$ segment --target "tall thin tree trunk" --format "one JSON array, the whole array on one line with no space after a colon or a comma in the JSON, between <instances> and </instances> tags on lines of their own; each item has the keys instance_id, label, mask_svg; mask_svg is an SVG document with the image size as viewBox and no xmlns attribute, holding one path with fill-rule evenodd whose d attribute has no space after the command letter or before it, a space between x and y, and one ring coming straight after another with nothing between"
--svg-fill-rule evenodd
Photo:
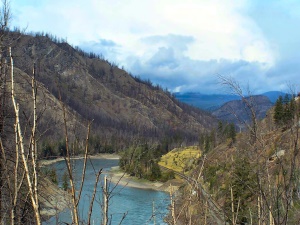
<instances>
[{"instance_id":1,"label":"tall thin tree trunk","mask_svg":"<svg viewBox=\"0 0 300 225\"><path fill-rule=\"evenodd\" d=\"M107 225L108 221L108 191L107 182L107 178L105 175L104 180L103 195L103 225Z\"/></svg>"},{"instance_id":2,"label":"tall thin tree trunk","mask_svg":"<svg viewBox=\"0 0 300 225\"><path fill-rule=\"evenodd\" d=\"M37 225L41 225L41 219L39 209L39 201L37 197L37 185L37 175L38 174L33 174L33 178L32 179L31 173L29 169L29 165L27 155L26 157L25 149L24 140L21 128L19 114L19 105L16 101L15 99L14 80L14 73L13 69L14 67L13 62L13 58L11 52L11 48L9 48L10 61L11 67L11 94L14 110L15 111L16 123L18 142L17 144L19 145L21 156L23 162L25 173L26 178L29 190L30 197L31 199L31 203L34 211L36 222ZM34 173L36 172L36 166L35 157L30 160L33 160L33 167ZM33 128L33 131L35 131L35 128Z\"/></svg>"},{"instance_id":3,"label":"tall thin tree trunk","mask_svg":"<svg viewBox=\"0 0 300 225\"><path fill-rule=\"evenodd\" d=\"M155 203L153 199L152 205L153 203L152 210L153 220L153 224L156 225L156 217L155 212L156 214L155 209Z\"/></svg>"},{"instance_id":4,"label":"tall thin tree trunk","mask_svg":"<svg viewBox=\"0 0 300 225\"><path fill-rule=\"evenodd\" d=\"M261 225L261 207L260 200L260 196L258 196L257 204L258 216L258 225Z\"/></svg>"},{"instance_id":5,"label":"tall thin tree trunk","mask_svg":"<svg viewBox=\"0 0 300 225\"><path fill-rule=\"evenodd\" d=\"M208 206L208 202L206 199L205 206L205 210L204 221L204 225L207 225L207 220Z\"/></svg>"},{"instance_id":6,"label":"tall thin tree trunk","mask_svg":"<svg viewBox=\"0 0 300 225\"><path fill-rule=\"evenodd\" d=\"M94 188L92 198L91 200L89 209L88 214L88 220L87 225L90 225L91 223L91 217L93 210L93 206L95 198L95 197L97 190L98 183L100 176L102 172L102 168L98 173L96 177L95 184L94 183Z\"/></svg>"},{"instance_id":7,"label":"tall thin tree trunk","mask_svg":"<svg viewBox=\"0 0 300 225\"><path fill-rule=\"evenodd\" d=\"M173 221L173 225L176 225L176 221L175 208L175 202L173 198L173 188L171 184L170 185L170 195L171 209L171 213Z\"/></svg>"},{"instance_id":8,"label":"tall thin tree trunk","mask_svg":"<svg viewBox=\"0 0 300 225\"><path fill-rule=\"evenodd\" d=\"M231 206L232 220L232 225L233 225L237 224L235 222L235 218L234 205L233 192L232 185L230 189L231 193Z\"/></svg>"}]
</instances>

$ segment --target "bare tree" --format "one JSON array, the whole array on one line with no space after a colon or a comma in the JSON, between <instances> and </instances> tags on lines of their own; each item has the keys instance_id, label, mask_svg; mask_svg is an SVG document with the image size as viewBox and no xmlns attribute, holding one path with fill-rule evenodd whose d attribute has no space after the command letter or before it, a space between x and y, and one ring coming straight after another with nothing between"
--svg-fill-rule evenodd
<instances>
[{"instance_id":1,"label":"bare tree","mask_svg":"<svg viewBox=\"0 0 300 225\"><path fill-rule=\"evenodd\" d=\"M36 220L36 224L41 224L41 220L39 208L38 189L37 157L36 136L35 137L36 131L36 125L37 121L36 112L36 90L35 71L33 71L32 82L31 86L32 90L33 110L33 118L31 130L31 134L29 140L28 148L26 151L26 146L24 138L22 131L19 113L20 110L19 105L16 100L14 85L14 73L13 58L11 54L11 49L9 49L10 58L11 86L11 96L13 104L16 120L15 124L16 138L16 151L20 151L21 157L25 172L25 175L29 191L29 193ZM30 158L28 157L30 154Z\"/></svg>"},{"instance_id":2,"label":"bare tree","mask_svg":"<svg viewBox=\"0 0 300 225\"><path fill-rule=\"evenodd\" d=\"M249 159L256 177L256 182L249 189L253 194L257 196L257 211L256 220L258 224L262 224L267 221L271 225L290 224L289 219L296 217L292 213L295 200L294 192L297 188L299 177L297 177L299 163L298 159L299 151L298 140L299 142L299 110L298 105L293 105L293 118L289 129L282 131L282 128L277 128L277 130L269 130L268 126L264 127L264 123L260 123L257 119L255 111L255 105L250 96L245 97L239 84L231 78L220 76L221 83L229 88L234 93L240 96L246 107L251 119L251 125L245 121L241 121L246 125L250 133L249 139L244 139L244 143L243 147L248 151L239 150L239 158L242 154ZM270 156L270 149L273 149L273 156ZM251 213L251 221L254 221L253 214ZM242 148L242 145L237 145L237 148ZM237 222L233 218L232 221ZM270 161L270 158L275 159ZM237 205L235 208L239 208Z\"/></svg>"}]
</instances>

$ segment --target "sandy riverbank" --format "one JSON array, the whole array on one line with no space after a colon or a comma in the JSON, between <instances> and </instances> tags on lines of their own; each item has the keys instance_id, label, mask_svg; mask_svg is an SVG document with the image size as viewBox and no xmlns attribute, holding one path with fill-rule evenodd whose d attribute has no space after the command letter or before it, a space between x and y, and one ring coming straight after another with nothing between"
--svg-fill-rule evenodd
<instances>
[{"instance_id":1,"label":"sandy riverbank","mask_svg":"<svg viewBox=\"0 0 300 225\"><path fill-rule=\"evenodd\" d=\"M56 185L52 183L47 179L45 178L44 177L40 185L40 190L42 190L39 195L39 199L41 204L41 214L43 218L43 220L46 220L51 217L58 215L58 213L66 209L70 208L71 204L71 198L70 193L68 193L64 191ZM119 159L119 156L116 154L96 154L98 155L89 156L89 158L94 159ZM63 160L65 158L61 157L59 158L48 160L40 160L39 163L42 166L47 166ZM74 157L74 159L82 159L85 157L81 156L77 156L79 157Z\"/></svg>"},{"instance_id":2,"label":"sandy riverbank","mask_svg":"<svg viewBox=\"0 0 300 225\"><path fill-rule=\"evenodd\" d=\"M49 180L45 178L42 180L42 184L40 184L39 201L40 201L41 209L40 213L44 221L56 215L66 209L70 208L71 202L71 195L68 193L64 191L56 185L49 181Z\"/></svg>"},{"instance_id":3,"label":"sandy riverbank","mask_svg":"<svg viewBox=\"0 0 300 225\"><path fill-rule=\"evenodd\" d=\"M170 183L173 187L173 190L178 190L178 188L184 183L181 181L176 179L169 181L165 183L159 182L153 182L143 179L139 179L123 172L117 167L111 169L111 171L107 172L108 177L109 181L115 184L116 184L129 187L145 189L151 189L159 191L169 191L170 185ZM120 157L119 155L115 154L99 154L95 155L90 155L89 158L94 159L119 159ZM40 165L45 166L64 160L64 159L65 158L61 157L59 158L48 160L40 160ZM81 156L77 156L79 157L75 157L72 159L82 159L85 157Z\"/></svg>"},{"instance_id":4,"label":"sandy riverbank","mask_svg":"<svg viewBox=\"0 0 300 225\"><path fill-rule=\"evenodd\" d=\"M114 167L116 168L112 168L112 170L107 173L108 176L108 180L114 184L130 187L137 188L146 189L150 189L158 191L164 191L169 192L170 188L171 184L174 192L175 191L179 189L179 187L184 183L181 181L176 179L168 181L164 183L155 181L155 182L150 181L143 179L139 179L135 177L133 177L119 170L118 167Z\"/></svg>"},{"instance_id":5,"label":"sandy riverbank","mask_svg":"<svg viewBox=\"0 0 300 225\"><path fill-rule=\"evenodd\" d=\"M92 159L120 159L120 156L116 154L97 154L95 155L89 155L88 157ZM48 160L40 160L39 162L41 166L45 166L53 164L60 161L62 161L65 159L62 157L57 158ZM82 159L85 157L83 156L75 156L77 157L72 157L72 159Z\"/></svg>"},{"instance_id":6,"label":"sandy riverbank","mask_svg":"<svg viewBox=\"0 0 300 225\"><path fill-rule=\"evenodd\" d=\"M152 189L152 190L169 192L171 183L173 191L176 191L183 183L183 181L177 180L172 180L165 183L159 182L152 182L147 180L141 179L136 178L122 172L118 167L114 167L109 171L105 172L107 176L109 181L114 184L124 186L135 188L148 189ZM47 193L47 195L41 196L40 200L42 201L42 215L48 218L55 215L66 208L70 207L71 204L70 199L70 194L67 193L53 184L48 184L44 193ZM99 154L97 155L89 156L90 158L95 159L119 159L119 156L115 154ZM43 160L39 161L41 166L46 166L64 160L64 158L56 158L58 159L47 160ZM80 156L74 159L81 159L84 157ZM45 183L50 182L49 180Z\"/></svg>"},{"instance_id":7,"label":"sandy riverbank","mask_svg":"<svg viewBox=\"0 0 300 225\"><path fill-rule=\"evenodd\" d=\"M70 193L68 193L59 188L47 180L43 182L44 186L43 190L39 197L41 205L41 214L43 221L47 221L50 218L56 216L61 212L67 210L71 210L72 203ZM169 192L170 184L172 184L173 191L177 190L182 184L182 182L175 180L169 181L165 183L155 182L151 182L131 177L119 171L117 172L109 172L108 177L111 183L119 185L136 188L146 189L150 189L158 191L162 191Z\"/></svg>"}]
</instances>

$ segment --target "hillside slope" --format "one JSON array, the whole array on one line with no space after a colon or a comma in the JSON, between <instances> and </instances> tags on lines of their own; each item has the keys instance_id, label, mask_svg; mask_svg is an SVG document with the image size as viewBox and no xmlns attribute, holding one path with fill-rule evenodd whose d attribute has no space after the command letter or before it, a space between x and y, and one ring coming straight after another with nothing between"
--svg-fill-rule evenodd
<instances>
[{"instance_id":1,"label":"hillside slope","mask_svg":"<svg viewBox=\"0 0 300 225\"><path fill-rule=\"evenodd\" d=\"M99 58L92 54L87 54L75 49L66 43L55 42L44 36L35 37L13 33L12 37L13 41L12 51L14 56L15 66L23 72L30 75L34 64L36 64L37 80L57 99L61 98L66 105L84 120L93 120L93 132L92 136L101 141L100 146L111 146L116 149L121 149L139 140L156 143L166 139L172 142L191 143L197 141L198 133L205 129L209 129L216 124L216 120L209 114L198 109L179 102L170 93L163 91L160 87L152 85L149 81L145 82L133 77L123 70L105 60ZM52 116L56 116L55 108L52 112ZM99 147L98 152L104 149Z\"/></svg>"},{"instance_id":2,"label":"hillside slope","mask_svg":"<svg viewBox=\"0 0 300 225\"><path fill-rule=\"evenodd\" d=\"M219 119L223 121L226 121L234 124L241 129L245 129L245 122L250 124L251 120L251 113L245 102L241 100L235 100L226 103L212 113L215 116ZM260 95L256 95L256 96L247 97L246 100L251 105L255 112L256 118L257 119L261 119L265 118L267 111L273 106L272 102L268 99L268 97Z\"/></svg>"},{"instance_id":3,"label":"hillside slope","mask_svg":"<svg viewBox=\"0 0 300 225\"><path fill-rule=\"evenodd\" d=\"M218 224L218 218L213 216L216 208L220 209L221 214L221 218L225 219L228 224L263 224L263 220L267 224L299 224L300 218L299 209L300 205L299 186L300 179L299 174L299 163L300 121L299 117L300 113L300 102L297 97L292 105L290 102L284 106L286 111L293 109L293 113L291 117L283 123L277 123L274 119L274 107L267 112L267 117L257 123L255 140L252 133L248 131L239 133L233 143L226 140L209 151L204 152L197 165L189 180L196 181L200 188L196 189L197 186L191 182L181 189L181 194L176 203L179 210L175 212L181 222L186 225L187 217L187 213L195 224ZM207 194L200 193L202 187ZM212 202L215 207L209 206L208 202ZM187 210L182 209L188 204Z\"/></svg>"},{"instance_id":4,"label":"hillside slope","mask_svg":"<svg viewBox=\"0 0 300 225\"><path fill-rule=\"evenodd\" d=\"M214 111L220 108L221 106L230 101L236 100L240 100L242 98L241 97L237 95L219 94L205 94L194 92L188 92L184 93L179 92L175 93L175 97L179 100L183 102L197 107L204 110L209 111ZM260 95L268 97L272 103L275 103L279 96L280 96L284 97L287 93L282 92L278 91L270 91L257 95ZM288 96L291 97L291 95Z\"/></svg>"}]
</instances>

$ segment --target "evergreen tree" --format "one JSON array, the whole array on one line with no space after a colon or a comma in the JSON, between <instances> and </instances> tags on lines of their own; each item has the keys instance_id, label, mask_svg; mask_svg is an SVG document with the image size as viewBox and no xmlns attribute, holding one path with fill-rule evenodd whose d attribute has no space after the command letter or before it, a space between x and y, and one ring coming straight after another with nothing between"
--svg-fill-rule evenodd
<instances>
[{"instance_id":1,"label":"evergreen tree","mask_svg":"<svg viewBox=\"0 0 300 225\"><path fill-rule=\"evenodd\" d=\"M56 170L53 168L51 168L49 172L49 177L50 179L54 184L58 184Z\"/></svg>"},{"instance_id":2,"label":"evergreen tree","mask_svg":"<svg viewBox=\"0 0 300 225\"><path fill-rule=\"evenodd\" d=\"M280 97L276 100L274 111L274 115L273 117L276 124L276 125L280 125L282 123L284 116L284 111L283 100L282 96L278 96Z\"/></svg>"},{"instance_id":3,"label":"evergreen tree","mask_svg":"<svg viewBox=\"0 0 300 225\"><path fill-rule=\"evenodd\" d=\"M280 126L283 125L286 127L289 127L295 115L296 111L296 103L294 97L290 98L289 95L286 94L284 98L284 99L280 96L276 102L275 104L274 115L274 120L276 124Z\"/></svg>"},{"instance_id":4,"label":"evergreen tree","mask_svg":"<svg viewBox=\"0 0 300 225\"><path fill-rule=\"evenodd\" d=\"M230 123L229 126L229 131L228 136L232 141L233 144L236 140L236 131L234 123Z\"/></svg>"},{"instance_id":5,"label":"evergreen tree","mask_svg":"<svg viewBox=\"0 0 300 225\"><path fill-rule=\"evenodd\" d=\"M67 191L69 188L69 180L68 182L69 177L67 171L65 171L64 175L63 173L62 182L63 182L62 185L63 190Z\"/></svg>"},{"instance_id":6,"label":"evergreen tree","mask_svg":"<svg viewBox=\"0 0 300 225\"><path fill-rule=\"evenodd\" d=\"M292 121L294 117L296 108L296 103L294 98L292 97L290 101L287 103L286 103L285 107L284 124L288 125L291 124Z\"/></svg>"},{"instance_id":7,"label":"evergreen tree","mask_svg":"<svg viewBox=\"0 0 300 225\"><path fill-rule=\"evenodd\" d=\"M248 158L243 156L238 156L234 161L233 167L234 165L232 176L233 174L231 181L226 185L228 185L226 189L229 190L226 192L225 209L228 215L232 215L232 202L234 206L234 212L238 211L237 220L238 224L246 224L249 219L249 203L251 202L253 195L253 191L255 188L255 175L252 170L251 165ZM230 195L232 190L232 196Z\"/></svg>"}]
</instances>

